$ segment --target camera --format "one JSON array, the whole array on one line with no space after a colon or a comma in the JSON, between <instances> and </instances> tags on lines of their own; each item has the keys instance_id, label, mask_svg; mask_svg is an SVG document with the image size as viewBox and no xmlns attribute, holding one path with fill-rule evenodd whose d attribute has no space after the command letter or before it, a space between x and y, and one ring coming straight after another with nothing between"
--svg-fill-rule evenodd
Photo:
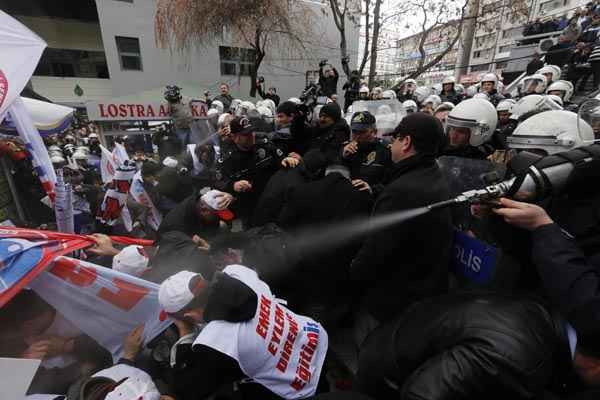
<instances>
[{"instance_id":1,"label":"camera","mask_svg":"<svg viewBox=\"0 0 600 400\"><path fill-rule=\"evenodd\" d=\"M261 77L258 77L258 82L262 84L263 82L264 84L265 80L263 76L259 76Z\"/></svg>"},{"instance_id":2,"label":"camera","mask_svg":"<svg viewBox=\"0 0 600 400\"><path fill-rule=\"evenodd\" d=\"M328 62L328 60L327 59L323 59L319 62L319 66L321 67L325 66Z\"/></svg>"}]
</instances>

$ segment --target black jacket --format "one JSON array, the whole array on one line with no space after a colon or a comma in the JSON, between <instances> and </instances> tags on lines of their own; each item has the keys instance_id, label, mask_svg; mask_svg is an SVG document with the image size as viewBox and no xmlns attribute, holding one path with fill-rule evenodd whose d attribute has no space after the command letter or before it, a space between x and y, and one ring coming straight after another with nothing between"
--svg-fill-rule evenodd
<instances>
[{"instance_id":1,"label":"black jacket","mask_svg":"<svg viewBox=\"0 0 600 400\"><path fill-rule=\"evenodd\" d=\"M262 87L262 85L257 85L257 90L260 96L264 99L268 99L272 100L275 104L276 108L279 105L280 101L280 97L276 94L265 93Z\"/></svg>"},{"instance_id":2,"label":"black jacket","mask_svg":"<svg viewBox=\"0 0 600 400\"><path fill-rule=\"evenodd\" d=\"M202 223L198 218L195 211L195 207L197 199L197 195L193 194L180 203L164 217L158 231L159 236L167 232L177 231L185 234L191 237L194 235L198 235L204 239L207 240L215 236L218 230L218 224L214 226L208 226Z\"/></svg>"},{"instance_id":3,"label":"black jacket","mask_svg":"<svg viewBox=\"0 0 600 400\"><path fill-rule=\"evenodd\" d=\"M213 101L217 100L223 103L225 112L228 112L230 107L233 100L233 97L230 95L217 95L213 100Z\"/></svg>"},{"instance_id":4,"label":"black jacket","mask_svg":"<svg viewBox=\"0 0 600 400\"><path fill-rule=\"evenodd\" d=\"M335 73L333 77L326 77L323 73L323 67L321 66L319 70L319 84L321 88L320 93L324 96L330 97L332 95L337 93L337 87L339 75L336 69L334 68L331 70Z\"/></svg>"},{"instance_id":5,"label":"black jacket","mask_svg":"<svg viewBox=\"0 0 600 400\"><path fill-rule=\"evenodd\" d=\"M237 200L232 206L233 213L248 222L264 189L272 175L280 168L282 159L286 156L283 152L266 139L257 140L255 148L249 151L244 151L234 146L223 152L217 164L217 181L214 188L235 195ZM238 193L233 190L234 183L241 180L248 180L253 187L249 192Z\"/></svg>"},{"instance_id":6,"label":"black jacket","mask_svg":"<svg viewBox=\"0 0 600 400\"><path fill-rule=\"evenodd\" d=\"M415 300L447 292L448 267L450 260L453 237L450 211L446 209L434 211L404 222L371 232L359 253L351 264L351 277L366 289L364 301L367 308L372 315L381 321L389 320ZM421 207L450 198L448 185L433 157L418 154L393 165L391 172L391 180L379 197L374 207L372 218Z\"/></svg>"},{"instance_id":7,"label":"black jacket","mask_svg":"<svg viewBox=\"0 0 600 400\"><path fill-rule=\"evenodd\" d=\"M466 400L487 399L528 399L539 398L549 384L561 382L568 376L571 361L564 325L539 302L513 295L462 293L427 300L413 305L397 318L373 331L361 349L358 378L363 391L381 398L386 387L396 386L396 395L384 398L445 400L456 399Z\"/></svg>"},{"instance_id":8,"label":"black jacket","mask_svg":"<svg viewBox=\"0 0 600 400\"><path fill-rule=\"evenodd\" d=\"M544 62L538 59L538 60L533 59L533 60L528 63L526 68L527 74L527 75L531 75L535 74L535 72L544 66Z\"/></svg>"},{"instance_id":9,"label":"black jacket","mask_svg":"<svg viewBox=\"0 0 600 400\"><path fill-rule=\"evenodd\" d=\"M376 195L383 190L382 183L386 175L393 165L389 148L378 138L374 143L363 143L359 144L357 152L343 159L343 163L350 168L351 179L360 179L366 181L371 187Z\"/></svg>"},{"instance_id":10,"label":"black jacket","mask_svg":"<svg viewBox=\"0 0 600 400\"><path fill-rule=\"evenodd\" d=\"M453 89L447 93L442 93L441 92L440 97L443 102L450 102L456 105L462 101L462 96L461 96L456 92L457 91Z\"/></svg>"},{"instance_id":11,"label":"black jacket","mask_svg":"<svg viewBox=\"0 0 600 400\"><path fill-rule=\"evenodd\" d=\"M312 129L309 150L318 150L325 156L328 164L337 164L341 163L341 151L344 143L348 141L350 137L350 128L345 119L342 118L333 125L328 127L316 127Z\"/></svg>"}]
</instances>

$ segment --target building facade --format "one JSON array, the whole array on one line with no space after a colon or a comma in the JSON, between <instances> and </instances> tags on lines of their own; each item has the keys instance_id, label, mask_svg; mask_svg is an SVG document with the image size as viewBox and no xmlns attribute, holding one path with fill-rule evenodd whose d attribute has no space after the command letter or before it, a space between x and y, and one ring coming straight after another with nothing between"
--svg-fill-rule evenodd
<instances>
[{"instance_id":1,"label":"building facade","mask_svg":"<svg viewBox=\"0 0 600 400\"><path fill-rule=\"evenodd\" d=\"M50 3L31 0L4 0L2 10L16 18L46 41L48 46L31 81L32 88L38 93L57 103L81 107L87 102L129 95L154 90L158 94L163 86L176 84L183 88L183 95L197 95L209 90L213 95L217 94L220 81L230 83L234 97L249 98L250 76L253 67L251 50L226 40L213 46L201 46L185 54L158 47L155 40L154 23L157 0L54 0ZM327 10L328 4L317 1L302 1L312 12L314 37L308 38L305 44L307 50L302 54L291 54L287 48L271 48L258 71L258 76L264 76L266 85L276 87L281 98L297 97L305 87L308 76L318 69L319 60L326 59L342 73L339 48L339 34ZM346 27L349 54L356 54L358 47L359 28L349 22ZM340 86L344 83L344 77L340 76Z\"/></svg>"}]
</instances>

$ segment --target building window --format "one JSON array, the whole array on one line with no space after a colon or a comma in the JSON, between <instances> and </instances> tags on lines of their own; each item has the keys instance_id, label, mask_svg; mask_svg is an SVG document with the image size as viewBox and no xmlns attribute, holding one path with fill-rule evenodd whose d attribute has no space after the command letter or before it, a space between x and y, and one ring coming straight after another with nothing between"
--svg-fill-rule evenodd
<instances>
[{"instance_id":1,"label":"building window","mask_svg":"<svg viewBox=\"0 0 600 400\"><path fill-rule=\"evenodd\" d=\"M122 70L135 70L142 71L142 61L141 56L139 38L123 37L117 36L115 38L120 61Z\"/></svg>"},{"instance_id":2,"label":"building window","mask_svg":"<svg viewBox=\"0 0 600 400\"><path fill-rule=\"evenodd\" d=\"M498 51L498 53L502 53L509 52L513 46L513 45L508 44L510 45L507 45L499 46Z\"/></svg>"},{"instance_id":3,"label":"building window","mask_svg":"<svg viewBox=\"0 0 600 400\"><path fill-rule=\"evenodd\" d=\"M63 49L46 48L35 70L34 75L39 76L68 77L108 79L109 75L105 54L105 52Z\"/></svg>"},{"instance_id":4,"label":"building window","mask_svg":"<svg viewBox=\"0 0 600 400\"><path fill-rule=\"evenodd\" d=\"M503 39L510 38L518 37L522 36L523 28L524 27L516 27L514 28L508 29L503 31L502 33L502 37Z\"/></svg>"},{"instance_id":5,"label":"building window","mask_svg":"<svg viewBox=\"0 0 600 400\"><path fill-rule=\"evenodd\" d=\"M571 2L568 0L552 0L540 4L539 9L539 13L540 15L544 15L558 8L567 6Z\"/></svg>"},{"instance_id":6,"label":"building window","mask_svg":"<svg viewBox=\"0 0 600 400\"><path fill-rule=\"evenodd\" d=\"M255 50L251 49L232 47L220 46L219 49L220 63L221 75L229 75L252 76L254 70Z\"/></svg>"},{"instance_id":7,"label":"building window","mask_svg":"<svg viewBox=\"0 0 600 400\"><path fill-rule=\"evenodd\" d=\"M490 56L491 54L491 49L487 48L489 49L480 50L473 52L473 58L486 58Z\"/></svg>"},{"instance_id":8,"label":"building window","mask_svg":"<svg viewBox=\"0 0 600 400\"><path fill-rule=\"evenodd\" d=\"M488 70L489 64L482 64L480 65L475 65L471 67L471 72L487 71Z\"/></svg>"}]
</instances>

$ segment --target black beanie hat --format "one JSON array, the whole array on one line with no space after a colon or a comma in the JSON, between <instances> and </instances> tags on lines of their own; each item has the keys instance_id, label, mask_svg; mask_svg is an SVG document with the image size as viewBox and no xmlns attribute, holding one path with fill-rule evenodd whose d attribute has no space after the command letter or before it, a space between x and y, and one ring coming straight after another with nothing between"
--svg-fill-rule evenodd
<instances>
[{"instance_id":1,"label":"black beanie hat","mask_svg":"<svg viewBox=\"0 0 600 400\"><path fill-rule=\"evenodd\" d=\"M324 105L321 109L319 115L325 115L330 117L336 122L340 120L342 115L340 106L336 103L331 103Z\"/></svg>"},{"instance_id":2,"label":"black beanie hat","mask_svg":"<svg viewBox=\"0 0 600 400\"><path fill-rule=\"evenodd\" d=\"M397 137L411 136L412 141L415 148L419 153L431 155L437 155L443 143L444 134L441 122L436 118L426 113L419 112L410 114L403 118L394 131L392 136Z\"/></svg>"},{"instance_id":3,"label":"black beanie hat","mask_svg":"<svg viewBox=\"0 0 600 400\"><path fill-rule=\"evenodd\" d=\"M282 103L277 107L277 113L282 113L287 115L291 115L297 112L297 107L295 103L290 101L286 101Z\"/></svg>"}]
</instances>

